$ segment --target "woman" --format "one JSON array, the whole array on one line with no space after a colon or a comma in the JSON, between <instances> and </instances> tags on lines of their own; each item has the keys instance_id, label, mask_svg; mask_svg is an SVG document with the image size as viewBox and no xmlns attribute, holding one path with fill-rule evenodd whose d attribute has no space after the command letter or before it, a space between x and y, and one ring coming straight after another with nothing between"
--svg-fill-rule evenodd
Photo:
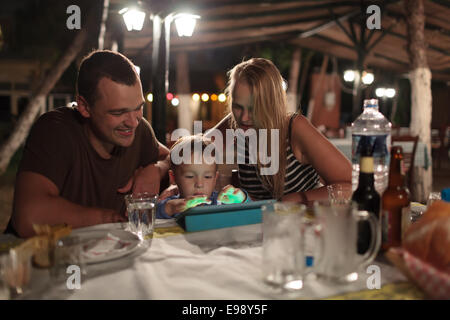
<instances>
[{"instance_id":1,"label":"woman","mask_svg":"<svg viewBox=\"0 0 450 320\"><path fill-rule=\"evenodd\" d=\"M284 81L279 71L271 61L261 58L254 58L236 65L229 73L229 80L227 90L230 114L220 121L214 129L220 130L225 138L225 130L230 128L248 130L252 128L259 132L259 129L268 129L267 132L274 132L270 129L278 129L279 171L272 175L262 175L260 169L265 166L258 160L256 165L239 164L239 173L240 187L247 190L252 199L256 200L273 198L283 201L291 201L309 204L314 200L325 199L329 196L325 185L340 183L351 184L351 165L348 159L315 128L304 116L297 114L287 114L286 94L283 85ZM271 150L270 137L267 137L268 150ZM246 142L246 153L249 147Z\"/></svg>"}]
</instances>

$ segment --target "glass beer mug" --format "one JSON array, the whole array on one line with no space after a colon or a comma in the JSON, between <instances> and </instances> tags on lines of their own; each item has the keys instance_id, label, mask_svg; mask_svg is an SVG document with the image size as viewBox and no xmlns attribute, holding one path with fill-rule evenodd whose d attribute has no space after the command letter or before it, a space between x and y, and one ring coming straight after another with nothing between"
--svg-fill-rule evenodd
<instances>
[{"instance_id":1,"label":"glass beer mug","mask_svg":"<svg viewBox=\"0 0 450 320\"><path fill-rule=\"evenodd\" d=\"M358 275L357 270L361 267L371 262L375 257L380 247L381 241L381 235L378 220L374 215L366 211L359 211L355 202L350 201L337 203L323 202L314 202L314 211L316 216L323 226L324 248L321 261L316 267L316 272L320 277L341 282L347 282L357 280ZM357 254L357 222L365 219L369 222L371 230L371 239L369 249L362 255Z\"/></svg>"}]
</instances>

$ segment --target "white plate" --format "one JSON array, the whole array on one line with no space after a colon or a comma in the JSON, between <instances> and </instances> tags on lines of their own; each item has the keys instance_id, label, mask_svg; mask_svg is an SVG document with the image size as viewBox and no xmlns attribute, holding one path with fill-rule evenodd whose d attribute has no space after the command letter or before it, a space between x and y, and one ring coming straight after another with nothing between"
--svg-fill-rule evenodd
<instances>
[{"instance_id":1,"label":"white plate","mask_svg":"<svg viewBox=\"0 0 450 320\"><path fill-rule=\"evenodd\" d=\"M79 236L83 244L82 255L85 263L90 264L98 263L113 260L130 254L139 248L140 239L134 234L128 231L122 230L74 230L71 234Z\"/></svg>"}]
</instances>

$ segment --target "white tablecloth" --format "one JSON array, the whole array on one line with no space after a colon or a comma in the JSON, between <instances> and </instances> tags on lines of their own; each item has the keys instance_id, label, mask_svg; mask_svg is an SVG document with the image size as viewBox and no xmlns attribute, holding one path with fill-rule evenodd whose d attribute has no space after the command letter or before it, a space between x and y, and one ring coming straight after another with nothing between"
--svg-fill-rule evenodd
<instances>
[{"instance_id":1,"label":"white tablecloth","mask_svg":"<svg viewBox=\"0 0 450 320\"><path fill-rule=\"evenodd\" d=\"M47 270L33 270L33 291L24 297L28 299L196 299L240 300L301 298L310 299L324 298L342 293L367 289L366 279L369 275L364 270L360 271L358 280L350 284L338 285L312 279L307 279L305 286L299 293L288 295L279 293L265 285L262 279L262 271L261 224L191 233L180 234L148 240L146 245L129 255L116 260L87 266L87 275L81 277L81 289L68 290L65 284L55 285L49 281ZM395 268L382 262L375 261L371 263L381 267L381 284L406 280ZM110 224L91 227L85 229L110 228L122 228L124 224ZM173 226L173 221L157 220L157 226L164 227Z\"/></svg>"}]
</instances>

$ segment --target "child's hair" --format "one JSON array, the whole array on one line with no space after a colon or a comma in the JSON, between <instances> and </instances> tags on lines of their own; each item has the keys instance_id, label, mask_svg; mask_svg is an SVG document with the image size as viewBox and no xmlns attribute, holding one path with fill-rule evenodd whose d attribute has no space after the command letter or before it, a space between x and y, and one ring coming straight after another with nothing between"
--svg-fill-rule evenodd
<instances>
[{"instance_id":1,"label":"child's hair","mask_svg":"<svg viewBox=\"0 0 450 320\"><path fill-rule=\"evenodd\" d=\"M176 152L177 157L183 157L183 151L189 147L191 155L194 155L194 152L198 150L202 152L202 156L207 147L213 144L212 140L206 137L202 134L195 135L185 136L178 139L172 146L170 150L170 168L173 172L180 165L185 163L178 164L173 161L173 152ZM215 149L213 149L211 156L215 157ZM190 143L190 147L188 146Z\"/></svg>"}]
</instances>

